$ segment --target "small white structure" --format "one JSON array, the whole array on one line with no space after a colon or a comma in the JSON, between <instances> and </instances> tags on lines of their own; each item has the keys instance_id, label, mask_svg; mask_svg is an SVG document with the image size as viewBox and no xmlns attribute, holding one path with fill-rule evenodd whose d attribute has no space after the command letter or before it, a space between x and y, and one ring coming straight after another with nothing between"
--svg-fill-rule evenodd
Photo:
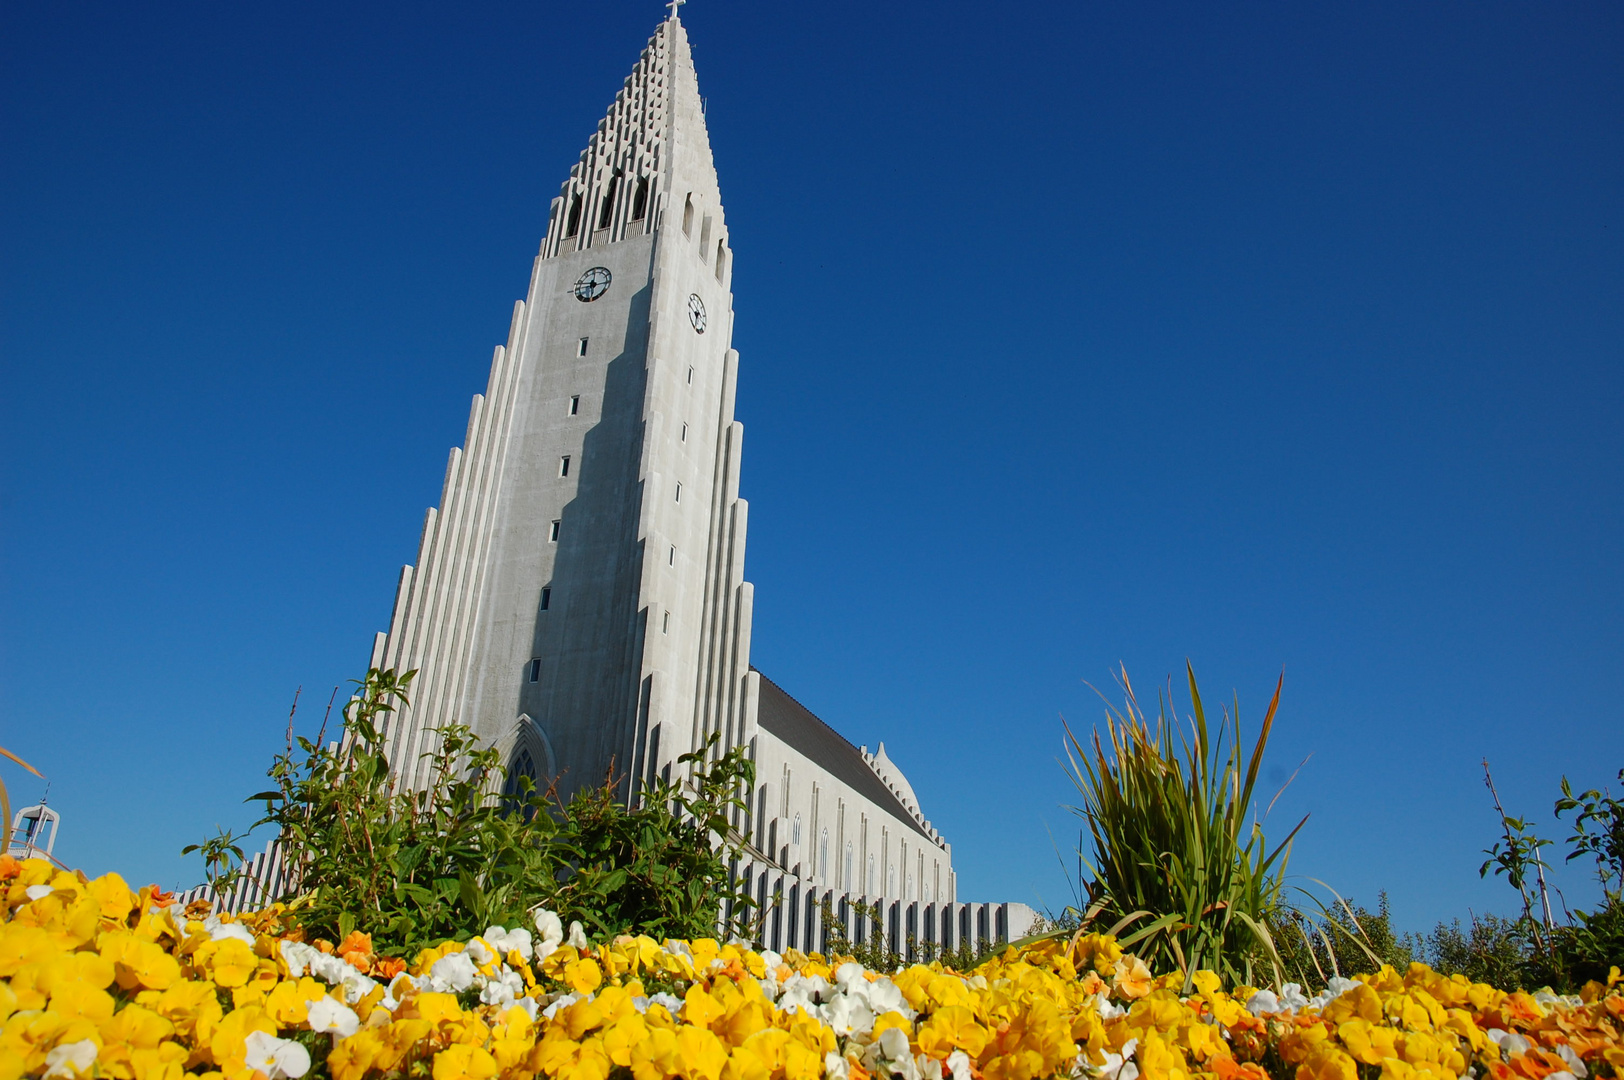
<instances>
[{"instance_id":1,"label":"small white structure","mask_svg":"<svg viewBox=\"0 0 1624 1080\"><path fill-rule=\"evenodd\" d=\"M11 843L7 853L19 859L51 856L58 830L60 814L43 803L19 809L13 819L11 831Z\"/></svg>"}]
</instances>

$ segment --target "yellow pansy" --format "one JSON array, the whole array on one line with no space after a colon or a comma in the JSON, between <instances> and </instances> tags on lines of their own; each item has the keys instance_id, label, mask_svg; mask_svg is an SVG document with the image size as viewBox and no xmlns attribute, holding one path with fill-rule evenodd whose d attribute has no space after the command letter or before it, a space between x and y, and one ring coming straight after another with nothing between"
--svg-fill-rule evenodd
<instances>
[{"instance_id":1,"label":"yellow pansy","mask_svg":"<svg viewBox=\"0 0 1624 1080\"><path fill-rule=\"evenodd\" d=\"M498 1069L496 1059L483 1048L462 1044L453 1044L435 1055L432 1071L433 1080L487 1080L496 1075Z\"/></svg>"}]
</instances>

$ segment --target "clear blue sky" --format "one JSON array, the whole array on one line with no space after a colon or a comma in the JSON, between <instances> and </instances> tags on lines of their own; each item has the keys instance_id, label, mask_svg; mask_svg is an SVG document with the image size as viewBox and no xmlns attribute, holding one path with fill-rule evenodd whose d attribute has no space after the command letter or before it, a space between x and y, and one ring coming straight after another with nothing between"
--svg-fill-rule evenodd
<instances>
[{"instance_id":1,"label":"clear blue sky","mask_svg":"<svg viewBox=\"0 0 1624 1080\"><path fill-rule=\"evenodd\" d=\"M1309 812L1293 866L1369 903L1385 888L1402 927L1511 906L1509 890L1476 877L1496 828L1478 762L1490 758L1510 809L1548 824L1560 777L1597 786L1624 767L1624 123L1624 10L1614 3L1107 4L774 4L697 0L686 6L733 242L757 664L857 743L885 741L954 848L962 897L1058 904L1069 898L1050 837L1072 844L1058 717L1089 726L1119 661L1146 690L1191 658L1210 696L1238 691L1250 730L1282 669L1286 690L1267 777L1273 787L1310 756L1268 824L1280 832ZM220 824L244 825L298 685L307 732L334 685L359 674L489 363L526 281L550 200L663 12L658 3L9 5L0 19L0 362L1 741L49 774L69 862L173 886L201 876L177 851ZM17 797L37 798L41 784L0 764ZM1581 872L1560 876L1575 903L1594 896Z\"/></svg>"}]
</instances>

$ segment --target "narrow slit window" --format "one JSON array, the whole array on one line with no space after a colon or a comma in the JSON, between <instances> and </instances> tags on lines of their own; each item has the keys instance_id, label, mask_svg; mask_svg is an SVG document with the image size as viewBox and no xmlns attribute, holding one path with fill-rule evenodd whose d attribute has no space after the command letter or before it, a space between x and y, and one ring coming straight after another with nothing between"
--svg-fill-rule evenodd
<instances>
[{"instance_id":1,"label":"narrow slit window","mask_svg":"<svg viewBox=\"0 0 1624 1080\"><path fill-rule=\"evenodd\" d=\"M620 186L621 175L617 172L611 179L604 196L598 225L599 229L608 228L612 223L616 197Z\"/></svg>"},{"instance_id":2,"label":"narrow slit window","mask_svg":"<svg viewBox=\"0 0 1624 1080\"><path fill-rule=\"evenodd\" d=\"M531 660L529 665L528 680L531 684L539 682L539 677L543 658L537 657Z\"/></svg>"},{"instance_id":3,"label":"narrow slit window","mask_svg":"<svg viewBox=\"0 0 1624 1080\"><path fill-rule=\"evenodd\" d=\"M668 550L668 565L674 566L675 554L675 546L670 546Z\"/></svg>"},{"instance_id":4,"label":"narrow slit window","mask_svg":"<svg viewBox=\"0 0 1624 1080\"><path fill-rule=\"evenodd\" d=\"M688 424L684 423L681 426L680 437L680 441L686 442L688 434Z\"/></svg>"},{"instance_id":5,"label":"narrow slit window","mask_svg":"<svg viewBox=\"0 0 1624 1080\"><path fill-rule=\"evenodd\" d=\"M581 337L578 341L577 356L582 357L587 356L588 344L589 339L586 337Z\"/></svg>"},{"instance_id":6,"label":"narrow slit window","mask_svg":"<svg viewBox=\"0 0 1624 1080\"><path fill-rule=\"evenodd\" d=\"M674 501L680 504L683 486L681 482L675 484L675 496Z\"/></svg>"},{"instance_id":7,"label":"narrow slit window","mask_svg":"<svg viewBox=\"0 0 1624 1080\"><path fill-rule=\"evenodd\" d=\"M691 194L686 199L683 214L683 220L682 225L685 236L691 236L694 211Z\"/></svg>"},{"instance_id":8,"label":"narrow slit window","mask_svg":"<svg viewBox=\"0 0 1624 1080\"><path fill-rule=\"evenodd\" d=\"M687 370L687 383L692 385L694 377L694 368L690 365Z\"/></svg>"},{"instance_id":9,"label":"narrow slit window","mask_svg":"<svg viewBox=\"0 0 1624 1080\"><path fill-rule=\"evenodd\" d=\"M543 611L549 610L550 606L551 591L551 587L544 587L541 591L539 608Z\"/></svg>"},{"instance_id":10,"label":"narrow slit window","mask_svg":"<svg viewBox=\"0 0 1624 1080\"><path fill-rule=\"evenodd\" d=\"M726 264L726 252L725 243L719 240L717 245L715 271L715 276L717 281L721 283L724 279Z\"/></svg>"},{"instance_id":11,"label":"narrow slit window","mask_svg":"<svg viewBox=\"0 0 1624 1080\"><path fill-rule=\"evenodd\" d=\"M569 477L571 459L568 455L560 457L559 477Z\"/></svg>"},{"instance_id":12,"label":"narrow slit window","mask_svg":"<svg viewBox=\"0 0 1624 1080\"><path fill-rule=\"evenodd\" d=\"M570 397L568 405L568 415L577 415L579 411L580 399L580 395Z\"/></svg>"},{"instance_id":13,"label":"narrow slit window","mask_svg":"<svg viewBox=\"0 0 1624 1080\"><path fill-rule=\"evenodd\" d=\"M560 520L553 520L550 525L549 538L549 542L557 542L559 538L561 522Z\"/></svg>"},{"instance_id":14,"label":"narrow slit window","mask_svg":"<svg viewBox=\"0 0 1624 1080\"><path fill-rule=\"evenodd\" d=\"M648 181L647 177L641 177L638 182L634 195L630 220L635 221L641 220L645 217L648 193Z\"/></svg>"},{"instance_id":15,"label":"narrow slit window","mask_svg":"<svg viewBox=\"0 0 1624 1080\"><path fill-rule=\"evenodd\" d=\"M575 237L579 230L581 211L581 196L577 194L572 197L567 218L565 234L566 238Z\"/></svg>"},{"instance_id":16,"label":"narrow slit window","mask_svg":"<svg viewBox=\"0 0 1624 1080\"><path fill-rule=\"evenodd\" d=\"M670 611L665 611L663 616L662 625L662 633L669 633L670 617Z\"/></svg>"}]
</instances>

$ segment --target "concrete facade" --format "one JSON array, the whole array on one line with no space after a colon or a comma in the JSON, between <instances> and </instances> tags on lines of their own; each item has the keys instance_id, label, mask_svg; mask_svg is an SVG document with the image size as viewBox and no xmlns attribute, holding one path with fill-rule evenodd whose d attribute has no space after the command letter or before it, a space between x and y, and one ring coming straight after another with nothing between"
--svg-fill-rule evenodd
<instances>
[{"instance_id":1,"label":"concrete facade","mask_svg":"<svg viewBox=\"0 0 1624 1080\"><path fill-rule=\"evenodd\" d=\"M613 775L636 782L670 774L676 759L718 733L723 746L747 746L759 770L746 829L764 860L827 888L926 904L955 900L950 848L923 817L906 779L885 754L854 748L749 665L753 587L742 577L749 507L738 495L743 428L733 417L740 356L732 348L732 253L686 33L675 15L660 24L555 200L525 298L515 304L507 343L496 348L486 392L474 398L464 445L451 451L440 505L426 514L417 562L402 569L389 630L376 636L371 665L419 671L410 706L391 719L390 754L399 776L416 784L436 727L460 721L504 750L511 767L567 794Z\"/></svg>"}]
</instances>

